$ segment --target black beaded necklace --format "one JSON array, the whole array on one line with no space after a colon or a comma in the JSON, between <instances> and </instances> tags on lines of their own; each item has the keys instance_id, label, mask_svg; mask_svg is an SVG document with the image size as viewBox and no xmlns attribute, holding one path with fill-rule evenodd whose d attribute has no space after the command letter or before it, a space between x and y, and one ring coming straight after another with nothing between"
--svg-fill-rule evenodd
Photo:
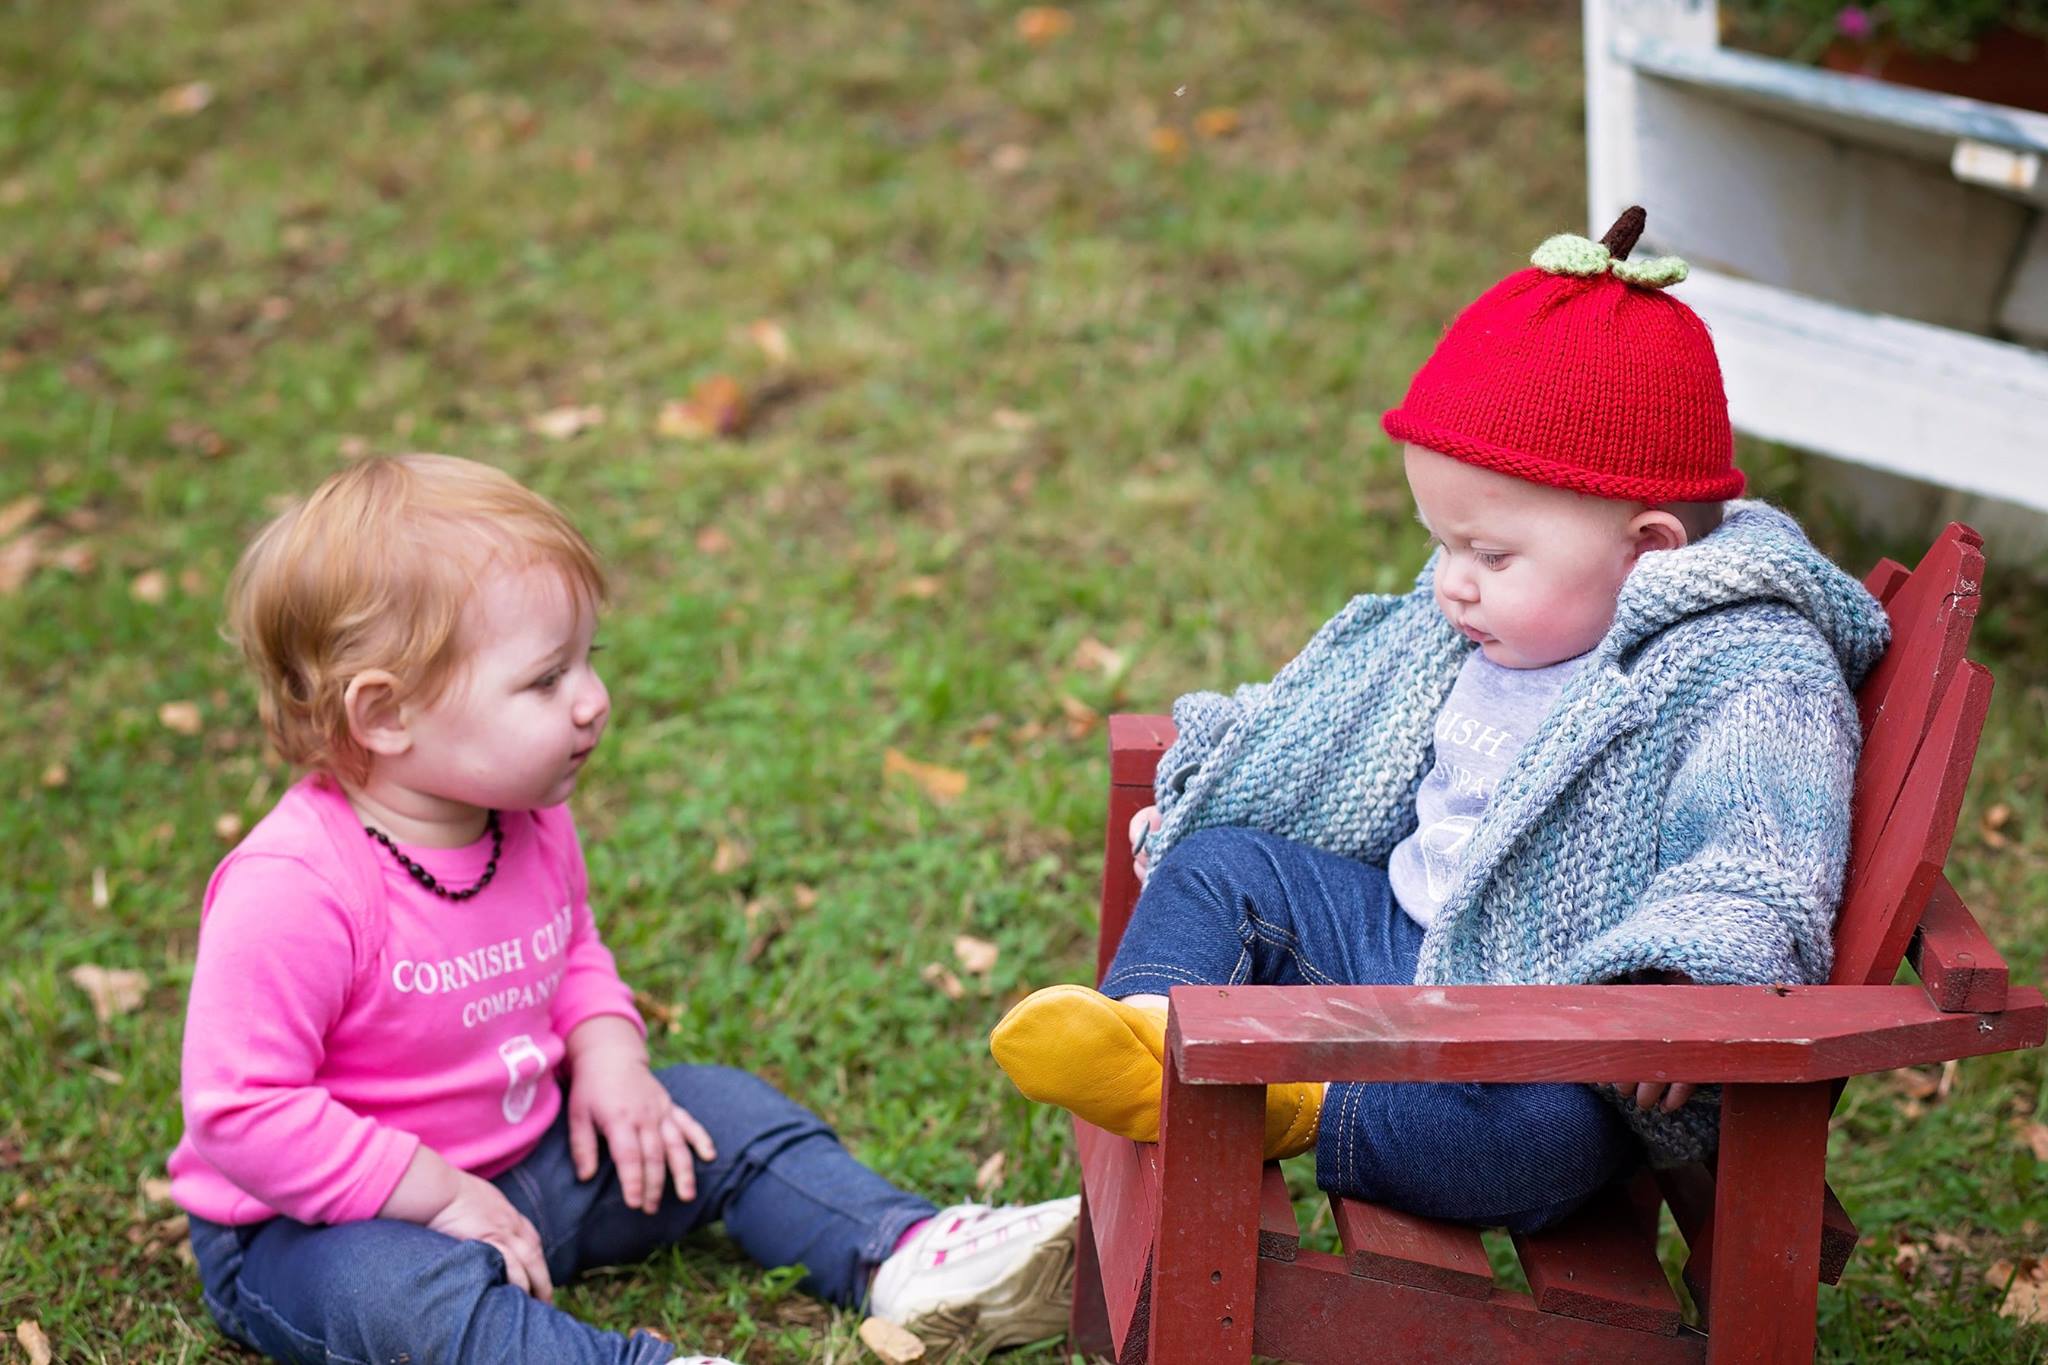
<instances>
[{"instance_id":1,"label":"black beaded necklace","mask_svg":"<svg viewBox=\"0 0 2048 1365\"><path fill-rule=\"evenodd\" d=\"M415 881L434 894L450 902L461 902L473 898L490 883L496 872L503 842L502 828L496 810L487 811L486 824L492 840L491 856L479 880L471 887L458 891L445 887L429 871L402 852L387 834L373 827L365 827L365 834L384 845Z\"/></svg>"}]
</instances>

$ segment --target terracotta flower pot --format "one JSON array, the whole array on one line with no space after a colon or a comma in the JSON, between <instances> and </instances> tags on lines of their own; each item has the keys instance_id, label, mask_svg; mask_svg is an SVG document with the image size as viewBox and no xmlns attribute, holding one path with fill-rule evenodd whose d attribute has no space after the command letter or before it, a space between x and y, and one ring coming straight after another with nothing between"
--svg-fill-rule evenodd
<instances>
[{"instance_id":1,"label":"terracotta flower pot","mask_svg":"<svg viewBox=\"0 0 2048 1365\"><path fill-rule=\"evenodd\" d=\"M2048 39L2010 28L1998 28L1977 38L1973 57L1960 60L1908 51L1891 39L1864 40L1838 36L1824 52L1820 63L1828 69L1873 77L1887 82L2048 113Z\"/></svg>"}]
</instances>

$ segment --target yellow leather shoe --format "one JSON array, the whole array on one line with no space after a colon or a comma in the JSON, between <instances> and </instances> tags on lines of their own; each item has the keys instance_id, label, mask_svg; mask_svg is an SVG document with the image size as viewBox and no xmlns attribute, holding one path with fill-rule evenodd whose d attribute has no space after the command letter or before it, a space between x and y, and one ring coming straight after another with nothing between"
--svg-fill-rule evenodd
<instances>
[{"instance_id":1,"label":"yellow leather shoe","mask_svg":"<svg viewBox=\"0 0 2048 1365\"><path fill-rule=\"evenodd\" d=\"M1269 1160L1292 1156L1311 1150L1316 1144L1325 1085L1319 1082L1277 1084L1269 1086L1266 1093L1264 1155Z\"/></svg>"},{"instance_id":2,"label":"yellow leather shoe","mask_svg":"<svg viewBox=\"0 0 2048 1365\"><path fill-rule=\"evenodd\" d=\"M1038 990L1012 1008L991 1033L990 1047L998 1063L1026 1097L1059 1106L1105 1130L1138 1141L1157 1142L1166 1012L1129 1006L1079 985L1059 985Z\"/></svg>"},{"instance_id":3,"label":"yellow leather shoe","mask_svg":"<svg viewBox=\"0 0 2048 1365\"><path fill-rule=\"evenodd\" d=\"M1028 1099L1057 1105L1105 1130L1137 1141L1157 1142L1166 1011L1132 1006L1076 984L1041 988L1014 1007L993 1030L989 1044L997 1062ZM1263 1150L1267 1160L1299 1154L1315 1146L1324 1087L1320 1082L1268 1086Z\"/></svg>"}]
</instances>

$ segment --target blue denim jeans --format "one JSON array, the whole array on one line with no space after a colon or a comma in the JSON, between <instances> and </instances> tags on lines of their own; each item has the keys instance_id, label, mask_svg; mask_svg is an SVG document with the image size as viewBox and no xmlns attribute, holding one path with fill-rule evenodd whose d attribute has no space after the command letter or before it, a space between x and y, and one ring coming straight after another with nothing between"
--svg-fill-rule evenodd
<instances>
[{"instance_id":1,"label":"blue denim jeans","mask_svg":"<svg viewBox=\"0 0 2048 1365\"><path fill-rule=\"evenodd\" d=\"M1412 982L1424 931L1397 905L1383 869L1263 832L1216 827L1186 837L1154 869L1101 989L1112 997L1159 993L1184 984L1407 984ZM1570 1084L1332 1083L1322 1109L1317 1149L1317 1182L1327 1190L1431 1217L1532 1231L1566 1214L1635 1159L1635 1146L1620 1114L1588 1086Z\"/></svg>"},{"instance_id":2,"label":"blue denim jeans","mask_svg":"<svg viewBox=\"0 0 2048 1365\"><path fill-rule=\"evenodd\" d=\"M678 1065L656 1073L675 1099L708 1129L719 1156L697 1166L697 1198L684 1203L670 1190L652 1216L626 1206L608 1153L591 1181L577 1180L569 1151L566 1111L526 1158L493 1181L540 1234L550 1275L559 1284L588 1268L634 1262L716 1220L757 1263L806 1266L805 1289L837 1304L863 1300L871 1272L912 1224L936 1212L931 1202L900 1191L856 1161L817 1117L750 1073L723 1067ZM497 1249L388 1219L312 1227L283 1217L232 1228L194 1217L190 1233L209 1309L226 1335L280 1362L548 1362L552 1365L639 1364L670 1360L676 1349L644 1332L625 1337L584 1323L511 1285Z\"/></svg>"}]
</instances>

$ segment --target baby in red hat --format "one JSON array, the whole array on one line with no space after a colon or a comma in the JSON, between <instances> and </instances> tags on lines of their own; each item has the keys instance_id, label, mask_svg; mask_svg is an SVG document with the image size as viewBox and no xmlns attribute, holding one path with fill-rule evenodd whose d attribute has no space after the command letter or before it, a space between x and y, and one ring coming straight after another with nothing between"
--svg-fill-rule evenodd
<instances>
[{"instance_id":1,"label":"baby in red hat","mask_svg":"<svg viewBox=\"0 0 2048 1365\"><path fill-rule=\"evenodd\" d=\"M1774 508L1742 501L1720 371L1705 324L1665 289L1685 277L1682 261L1629 261L1644 215L1632 208L1601 241L1557 236L1460 314L1383 426L1402 445L1408 481L1436 550L1407 595L1357 597L1269 683L1182 697L1173 710L1179 736L1158 767L1155 805L1133 823L1141 876L1156 863L1100 991L1060 985L1034 993L1004 1017L990 1042L1020 1090L1136 1140L1156 1139L1167 990L1186 984L1531 984L1673 979L1720 983L1824 981L1847 847L1848 805L1860 738L1852 691L1889 642L1883 608ZM1718 1133L1718 1092L1681 1085L1342 1084L1269 1087L1266 1155L1314 1151L1323 1188L1418 1213L1527 1230L1560 1218L1636 1159L1698 1160Z\"/></svg>"}]
</instances>

